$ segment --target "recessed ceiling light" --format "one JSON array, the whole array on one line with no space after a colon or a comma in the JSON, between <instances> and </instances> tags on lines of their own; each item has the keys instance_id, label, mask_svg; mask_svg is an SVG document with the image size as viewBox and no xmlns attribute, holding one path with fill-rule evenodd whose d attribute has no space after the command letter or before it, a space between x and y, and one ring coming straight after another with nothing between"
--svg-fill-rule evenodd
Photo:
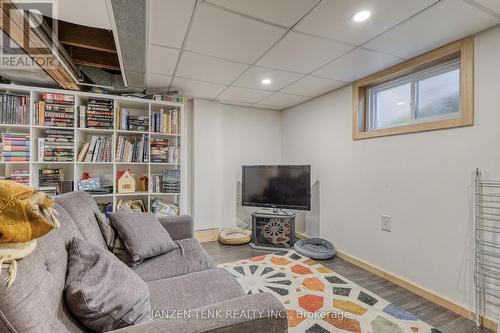
<instances>
[{"instance_id":1,"label":"recessed ceiling light","mask_svg":"<svg viewBox=\"0 0 500 333\"><path fill-rule=\"evenodd\" d=\"M271 79L266 79L268 78L264 79L260 82L264 85L269 85L271 83Z\"/></svg>"},{"instance_id":2,"label":"recessed ceiling light","mask_svg":"<svg viewBox=\"0 0 500 333\"><path fill-rule=\"evenodd\" d=\"M353 20L356 22L362 22L366 20L371 16L371 12L367 10L364 10L357 13L353 16Z\"/></svg>"},{"instance_id":3,"label":"recessed ceiling light","mask_svg":"<svg viewBox=\"0 0 500 333\"><path fill-rule=\"evenodd\" d=\"M406 103L402 102L398 102L397 105L400 106L404 105Z\"/></svg>"}]
</instances>

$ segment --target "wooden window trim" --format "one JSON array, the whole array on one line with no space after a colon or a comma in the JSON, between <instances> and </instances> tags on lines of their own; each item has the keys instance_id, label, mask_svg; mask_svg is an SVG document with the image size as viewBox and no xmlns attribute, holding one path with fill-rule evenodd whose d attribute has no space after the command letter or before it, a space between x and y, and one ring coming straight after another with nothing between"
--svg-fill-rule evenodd
<instances>
[{"instance_id":1,"label":"wooden window trim","mask_svg":"<svg viewBox=\"0 0 500 333\"><path fill-rule=\"evenodd\" d=\"M353 83L352 136L354 140L435 130L473 125L474 121L474 38L471 36L396 65L357 81ZM450 60L454 58L461 58L460 68L461 72L460 81L460 117L437 120L388 128L371 130L367 130L367 92L370 87L410 74L411 74Z\"/></svg>"}]
</instances>

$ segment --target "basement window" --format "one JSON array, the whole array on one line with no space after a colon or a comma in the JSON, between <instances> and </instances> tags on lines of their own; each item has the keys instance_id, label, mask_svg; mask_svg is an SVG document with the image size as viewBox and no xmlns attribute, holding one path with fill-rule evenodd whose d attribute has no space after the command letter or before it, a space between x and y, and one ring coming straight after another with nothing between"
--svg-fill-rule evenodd
<instances>
[{"instance_id":1,"label":"basement window","mask_svg":"<svg viewBox=\"0 0 500 333\"><path fill-rule=\"evenodd\" d=\"M408 61L356 82L353 86L353 139L359 139L432 130L473 125L473 38L467 38Z\"/></svg>"},{"instance_id":2,"label":"basement window","mask_svg":"<svg viewBox=\"0 0 500 333\"><path fill-rule=\"evenodd\" d=\"M369 130L386 128L448 118L460 118L460 60L458 59L393 81L373 87L368 90L368 97L369 103L368 110Z\"/></svg>"}]
</instances>

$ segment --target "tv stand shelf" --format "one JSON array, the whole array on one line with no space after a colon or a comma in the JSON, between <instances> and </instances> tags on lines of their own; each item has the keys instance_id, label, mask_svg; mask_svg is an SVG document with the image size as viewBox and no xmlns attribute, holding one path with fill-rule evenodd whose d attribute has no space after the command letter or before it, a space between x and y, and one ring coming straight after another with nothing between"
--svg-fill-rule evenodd
<instances>
[{"instance_id":1,"label":"tv stand shelf","mask_svg":"<svg viewBox=\"0 0 500 333\"><path fill-rule=\"evenodd\" d=\"M250 246L257 249L272 250L293 248L295 241L295 213L291 212L286 212L278 210L276 212L272 209L262 209L252 214L252 242Z\"/></svg>"}]
</instances>

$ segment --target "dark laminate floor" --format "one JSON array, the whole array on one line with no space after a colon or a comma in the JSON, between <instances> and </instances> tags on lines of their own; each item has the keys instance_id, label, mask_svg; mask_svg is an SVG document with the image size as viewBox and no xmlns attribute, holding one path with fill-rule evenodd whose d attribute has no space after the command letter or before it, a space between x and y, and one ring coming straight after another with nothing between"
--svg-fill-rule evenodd
<instances>
[{"instance_id":1,"label":"dark laminate floor","mask_svg":"<svg viewBox=\"0 0 500 333\"><path fill-rule=\"evenodd\" d=\"M371 273L349 263L337 257L333 259L319 262L345 277L416 316L420 319L437 328L444 333L468 333L491 332L487 330L477 328L474 322L468 320L450 311L396 285ZM203 243L203 247L217 264L244 259L259 255L271 253L270 252L253 249L246 245L242 246L228 246L220 244L216 242Z\"/></svg>"}]
</instances>

